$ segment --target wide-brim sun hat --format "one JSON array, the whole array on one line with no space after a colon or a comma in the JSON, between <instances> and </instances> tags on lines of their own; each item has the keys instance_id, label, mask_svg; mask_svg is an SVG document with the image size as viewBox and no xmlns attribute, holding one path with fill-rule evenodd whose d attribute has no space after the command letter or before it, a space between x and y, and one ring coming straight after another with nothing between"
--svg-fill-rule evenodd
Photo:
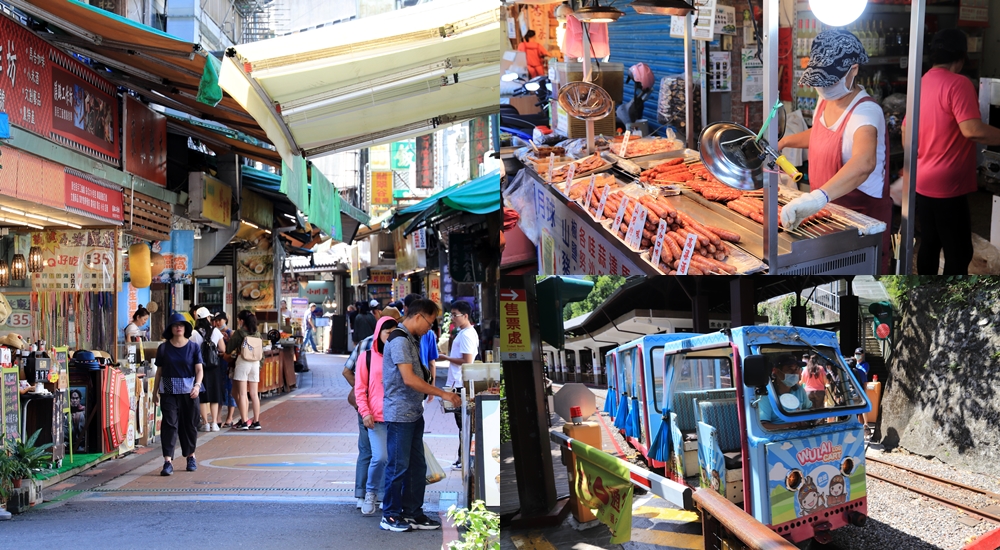
<instances>
[{"instance_id":1,"label":"wide-brim sun hat","mask_svg":"<svg viewBox=\"0 0 1000 550\"><path fill-rule=\"evenodd\" d=\"M189 323L182 313L172 313L162 335L164 340L169 340L173 337L172 332L172 327L177 324L182 324L185 328L185 337L190 338L193 328L190 322Z\"/></svg>"},{"instance_id":2,"label":"wide-brim sun hat","mask_svg":"<svg viewBox=\"0 0 1000 550\"><path fill-rule=\"evenodd\" d=\"M818 34L815 38L811 48L809 61L806 69L799 81L799 85L819 88L832 86L844 77L853 65L863 65L869 62L869 58L861 41L851 33L843 30L829 30Z\"/></svg>"}]
</instances>

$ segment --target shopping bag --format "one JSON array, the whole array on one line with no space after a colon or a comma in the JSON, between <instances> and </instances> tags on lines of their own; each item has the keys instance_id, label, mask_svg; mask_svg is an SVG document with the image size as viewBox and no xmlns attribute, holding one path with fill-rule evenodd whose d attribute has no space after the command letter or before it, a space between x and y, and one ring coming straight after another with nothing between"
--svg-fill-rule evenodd
<instances>
[{"instance_id":1,"label":"shopping bag","mask_svg":"<svg viewBox=\"0 0 1000 550\"><path fill-rule=\"evenodd\" d=\"M424 449L426 465L427 465L426 480L427 484L432 484L440 481L446 478L446 475L443 469L434 456L426 442L424 442Z\"/></svg>"}]
</instances>

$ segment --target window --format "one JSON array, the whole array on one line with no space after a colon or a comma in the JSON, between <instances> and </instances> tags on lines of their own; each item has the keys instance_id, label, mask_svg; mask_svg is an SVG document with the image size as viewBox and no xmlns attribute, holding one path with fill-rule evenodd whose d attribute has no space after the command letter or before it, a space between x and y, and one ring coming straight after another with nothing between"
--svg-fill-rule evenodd
<instances>
[{"instance_id":1,"label":"window","mask_svg":"<svg viewBox=\"0 0 1000 550\"><path fill-rule=\"evenodd\" d=\"M731 371L731 360L727 358L693 357L687 356L678 360L677 367L678 371L674 388L674 392L727 388L733 387Z\"/></svg>"},{"instance_id":2,"label":"window","mask_svg":"<svg viewBox=\"0 0 1000 550\"><path fill-rule=\"evenodd\" d=\"M844 416L840 411L865 405L864 390L844 364L838 352L830 347L786 346L761 346L759 353L767 357L772 368L771 381L768 386L768 403L761 408L762 421L771 408L770 397L774 399L783 414L792 415L822 410L830 412L829 417ZM792 381L787 377L797 377L796 384L789 386L785 380ZM782 423L775 418L774 424Z\"/></svg>"},{"instance_id":3,"label":"window","mask_svg":"<svg viewBox=\"0 0 1000 550\"><path fill-rule=\"evenodd\" d=\"M627 350L622 352L623 358L623 372L625 385L624 386L623 391L633 396L632 377L633 360L632 353L635 350Z\"/></svg>"},{"instance_id":4,"label":"window","mask_svg":"<svg viewBox=\"0 0 1000 550\"><path fill-rule=\"evenodd\" d=\"M652 361L652 378L654 394L654 409L658 412L662 413L662 405L664 390L664 364L665 356L663 352L663 347L651 349L650 354Z\"/></svg>"}]
</instances>

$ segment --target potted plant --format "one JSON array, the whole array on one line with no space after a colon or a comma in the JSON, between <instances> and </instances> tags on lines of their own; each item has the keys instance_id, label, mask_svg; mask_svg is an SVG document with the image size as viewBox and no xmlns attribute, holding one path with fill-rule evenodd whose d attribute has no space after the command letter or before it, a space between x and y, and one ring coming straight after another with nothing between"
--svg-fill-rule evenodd
<instances>
[{"instance_id":1,"label":"potted plant","mask_svg":"<svg viewBox=\"0 0 1000 550\"><path fill-rule=\"evenodd\" d=\"M456 528L464 526L464 534L461 540L448 542L448 550L499 550L499 515L487 510L483 501L479 500L473 502L470 508L457 509L453 504L447 512L448 518L452 520Z\"/></svg>"},{"instance_id":2,"label":"potted plant","mask_svg":"<svg viewBox=\"0 0 1000 550\"><path fill-rule=\"evenodd\" d=\"M50 470L51 460L47 452L52 447L52 443L47 443L36 447L35 443L41 431L40 429L35 431L27 441L23 442L16 439L5 439L5 449L12 463L10 467L13 475L13 484L15 488L20 488L24 479L29 483L29 501L33 504L41 499L40 484L36 484L33 478L34 473Z\"/></svg>"}]
</instances>

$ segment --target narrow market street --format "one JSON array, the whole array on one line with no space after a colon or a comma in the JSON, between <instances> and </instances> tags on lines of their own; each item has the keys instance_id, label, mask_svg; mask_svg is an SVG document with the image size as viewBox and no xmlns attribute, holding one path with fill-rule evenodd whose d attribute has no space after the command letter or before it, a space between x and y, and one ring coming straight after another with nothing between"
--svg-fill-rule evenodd
<instances>
[{"instance_id":1,"label":"narrow market street","mask_svg":"<svg viewBox=\"0 0 1000 550\"><path fill-rule=\"evenodd\" d=\"M16 548L39 532L45 532L46 545L103 548L120 533L123 525L107 521L110 517L130 517L129 530L140 535L145 548L167 548L186 543L229 544L243 548L440 548L443 543L458 538L443 512L459 497L462 472L447 469L455 459L458 433L452 415L445 415L436 401L427 406L425 440L448 474L446 479L427 488L425 510L432 518L440 514L443 530L394 533L378 529L379 514L362 516L353 498L357 437L355 413L346 400L349 385L340 374L347 356L309 354L310 372L299 374L299 390L262 402L262 431L199 433L198 470L192 473L178 468L172 477L161 477L160 442L122 459L110 461L45 490L46 502L4 524L0 549Z\"/></svg>"}]
</instances>

